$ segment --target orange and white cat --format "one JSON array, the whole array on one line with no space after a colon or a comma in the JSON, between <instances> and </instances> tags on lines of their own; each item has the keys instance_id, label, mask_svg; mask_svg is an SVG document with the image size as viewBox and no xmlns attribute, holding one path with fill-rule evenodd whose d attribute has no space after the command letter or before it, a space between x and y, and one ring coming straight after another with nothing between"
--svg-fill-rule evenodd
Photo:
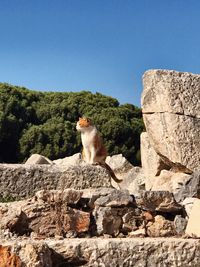
<instances>
[{"instance_id":1,"label":"orange and white cat","mask_svg":"<svg viewBox=\"0 0 200 267\"><path fill-rule=\"evenodd\" d=\"M83 147L83 150L82 155L85 162L91 164L97 164L107 169L111 176L114 180L115 182L119 183L123 180L118 179L115 175L113 171L110 167L105 161L107 156L107 152L105 147L104 147L102 139L99 134L96 128L92 123L90 119L83 117L84 118L79 118L79 120L76 125L76 129L81 132L81 139Z\"/></svg>"}]
</instances>

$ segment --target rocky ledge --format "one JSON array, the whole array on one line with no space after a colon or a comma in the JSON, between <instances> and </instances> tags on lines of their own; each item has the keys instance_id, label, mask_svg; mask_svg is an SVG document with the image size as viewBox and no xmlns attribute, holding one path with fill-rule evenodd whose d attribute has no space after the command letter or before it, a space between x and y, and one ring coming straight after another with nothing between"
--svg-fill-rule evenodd
<instances>
[{"instance_id":1,"label":"rocky ledge","mask_svg":"<svg viewBox=\"0 0 200 267\"><path fill-rule=\"evenodd\" d=\"M107 267L114 266L122 266L126 267L133 266L137 267L144 266L160 266L167 267L167 266L186 267L190 266L195 267L200 266L200 241L192 239L170 238L167 239L163 238L128 238L124 239L116 238L98 238L94 239L84 238L77 238L75 239L54 240L50 239L43 241L42 240L16 241L5 242L3 246L0 246L0 261L4 263L8 263L11 265L2 265L0 266L19 267L23 266L36 267L72 267L79 266L96 267L103 266Z\"/></svg>"},{"instance_id":2,"label":"rocky ledge","mask_svg":"<svg viewBox=\"0 0 200 267\"><path fill-rule=\"evenodd\" d=\"M200 200L195 198L194 204L186 209L184 205L176 202L172 193L165 191L142 191L136 196L132 195L126 190L119 190L112 188L99 188L79 190L72 189L58 190L40 190L32 198L8 203L0 203L0 236L1 240L0 253L0 267L4 262L8 262L10 267L15 266L20 267L25 266L34 267L39 266L43 267L80 266L162 266L185 266L200 266L200 241L190 237L198 237L200 233L197 224L199 215L197 211L200 206Z\"/></svg>"}]
</instances>

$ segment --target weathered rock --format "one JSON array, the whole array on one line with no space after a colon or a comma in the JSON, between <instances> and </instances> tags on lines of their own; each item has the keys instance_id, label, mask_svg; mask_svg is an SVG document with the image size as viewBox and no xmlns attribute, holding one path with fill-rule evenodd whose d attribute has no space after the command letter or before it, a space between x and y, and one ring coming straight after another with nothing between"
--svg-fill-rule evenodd
<instances>
[{"instance_id":1,"label":"weathered rock","mask_svg":"<svg viewBox=\"0 0 200 267\"><path fill-rule=\"evenodd\" d=\"M189 73L185 73L163 70L150 70L145 73L143 78L144 88L142 96L142 102L143 116L147 132L149 136L152 146L166 164L181 171L190 172L194 170L199 166L200 158L200 144L199 140L200 132L200 89L200 75L196 75Z\"/></svg>"},{"instance_id":2,"label":"weathered rock","mask_svg":"<svg viewBox=\"0 0 200 267\"><path fill-rule=\"evenodd\" d=\"M48 239L44 241L37 241L29 240L21 241L17 240L13 242L9 241L5 242L5 246L11 246L13 251L16 251L19 256L23 259L24 267L46 267L69 266L84 266L89 267L108 266L123 266L127 267L131 266L138 267L144 266L153 267L165 266L188 267L188 266L197 267L200 265L200 240L196 239L168 238L136 238L101 238L89 239L82 238L58 240ZM32 257L32 249L26 249L26 257L24 257L24 248L29 244L35 248L35 252ZM36 260L35 253L38 253L38 257ZM40 246L43 249L39 249Z\"/></svg>"},{"instance_id":3,"label":"weathered rock","mask_svg":"<svg viewBox=\"0 0 200 267\"><path fill-rule=\"evenodd\" d=\"M22 267L22 263L20 259L16 254L11 252L11 247L9 246L4 246L0 245L0 266L3 267Z\"/></svg>"},{"instance_id":4,"label":"weathered rock","mask_svg":"<svg viewBox=\"0 0 200 267\"><path fill-rule=\"evenodd\" d=\"M143 132L140 137L141 157L142 168L144 172L144 174L146 178L145 182L146 188L146 190L149 190L150 188L148 185L147 181L149 177L154 177L159 175L161 171L162 170L166 168L166 166L160 157L156 152L153 147L150 143L149 137L147 132Z\"/></svg>"},{"instance_id":5,"label":"weathered rock","mask_svg":"<svg viewBox=\"0 0 200 267\"><path fill-rule=\"evenodd\" d=\"M175 172L164 170L162 170L159 176L153 177L146 182L148 184L147 187L153 191L168 191L174 194L174 197L177 202L180 203L186 198L189 197L200 197L200 171L196 171L192 174L187 174L179 172L173 173Z\"/></svg>"},{"instance_id":6,"label":"weathered rock","mask_svg":"<svg viewBox=\"0 0 200 267\"><path fill-rule=\"evenodd\" d=\"M179 187L174 194L175 199L179 202L183 201L185 198L190 197L195 197L200 198L200 170L197 170L189 177L182 181L182 185L179 181Z\"/></svg>"},{"instance_id":7,"label":"weathered rock","mask_svg":"<svg viewBox=\"0 0 200 267\"><path fill-rule=\"evenodd\" d=\"M23 221L22 206L26 204L26 201L15 201L17 202L4 203L0 203L0 229L6 230L7 229L11 232L15 231L15 227L16 227L19 221Z\"/></svg>"},{"instance_id":8,"label":"weathered rock","mask_svg":"<svg viewBox=\"0 0 200 267\"><path fill-rule=\"evenodd\" d=\"M107 207L120 207L127 206L132 203L133 203L133 199L129 194L128 190L122 190L124 191L117 190L113 190L111 193L105 196L102 196L97 199L94 203L94 206Z\"/></svg>"},{"instance_id":9,"label":"weathered rock","mask_svg":"<svg viewBox=\"0 0 200 267\"><path fill-rule=\"evenodd\" d=\"M150 70L146 71L143 77L143 82L144 88L142 96L142 104L143 112L147 113L156 112L169 112L177 114L182 114L199 118L200 116L200 101L199 103L200 95L200 90L199 92L200 84L200 75L184 72L179 72L171 70Z\"/></svg>"},{"instance_id":10,"label":"weathered rock","mask_svg":"<svg viewBox=\"0 0 200 267\"><path fill-rule=\"evenodd\" d=\"M145 182L146 178L144 174L143 169L139 167L133 167L133 168L129 170L126 174L123 175L123 177L119 177L123 180L122 181L119 185L121 190L128 190L130 194L136 195L139 194L140 191L145 189Z\"/></svg>"},{"instance_id":11,"label":"weathered rock","mask_svg":"<svg viewBox=\"0 0 200 267\"><path fill-rule=\"evenodd\" d=\"M145 228L141 228L139 229L138 229L129 233L128 236L131 237L145 237L146 236L146 232Z\"/></svg>"},{"instance_id":12,"label":"weathered rock","mask_svg":"<svg viewBox=\"0 0 200 267\"><path fill-rule=\"evenodd\" d=\"M55 189L63 189L70 188L79 189L90 188L107 187L111 187L111 178L107 170L99 166L94 166L89 164L85 164L80 166L81 165L72 166L65 170L62 174L58 182L57 188Z\"/></svg>"},{"instance_id":13,"label":"weathered rock","mask_svg":"<svg viewBox=\"0 0 200 267\"><path fill-rule=\"evenodd\" d=\"M143 209L145 210L154 211L167 212L171 212L180 211L182 208L175 200L172 193L171 193L167 191L142 191L140 195L135 198L136 203L138 207Z\"/></svg>"},{"instance_id":14,"label":"weathered rock","mask_svg":"<svg viewBox=\"0 0 200 267\"><path fill-rule=\"evenodd\" d=\"M185 207L184 208L188 217L190 217L191 211L195 201L199 199L195 198L189 197L190 198L185 198L183 202L180 204Z\"/></svg>"},{"instance_id":15,"label":"weathered rock","mask_svg":"<svg viewBox=\"0 0 200 267\"><path fill-rule=\"evenodd\" d=\"M119 155L109 156L106 158L106 162L113 170L117 175L126 173L133 168L133 166L125 157L124 158L122 154L117 154Z\"/></svg>"},{"instance_id":16,"label":"weathered rock","mask_svg":"<svg viewBox=\"0 0 200 267\"><path fill-rule=\"evenodd\" d=\"M125 234L126 233L137 230L139 225L142 225L142 218L141 214L142 212L138 209L132 209L128 211L127 212L122 218L123 221L122 230Z\"/></svg>"},{"instance_id":17,"label":"weathered rock","mask_svg":"<svg viewBox=\"0 0 200 267\"><path fill-rule=\"evenodd\" d=\"M53 162L46 157L43 156L38 154L32 154L27 160L25 163L26 165L39 164L53 164Z\"/></svg>"},{"instance_id":18,"label":"weathered rock","mask_svg":"<svg viewBox=\"0 0 200 267\"><path fill-rule=\"evenodd\" d=\"M183 235L185 232L185 231L187 224L187 219L182 217L181 215L176 215L174 221L174 227L177 234L179 234Z\"/></svg>"},{"instance_id":19,"label":"weathered rock","mask_svg":"<svg viewBox=\"0 0 200 267\"><path fill-rule=\"evenodd\" d=\"M142 216L145 222L152 221L154 221L154 217L152 212L147 211L143 211L142 214Z\"/></svg>"},{"instance_id":20,"label":"weathered rock","mask_svg":"<svg viewBox=\"0 0 200 267\"><path fill-rule=\"evenodd\" d=\"M126 189L132 194L138 194L138 191L144 189L144 184L145 177L143 171L143 169L139 167L135 167L129 162L128 162L126 158L121 155L123 154L117 154L119 155L109 156L106 158L106 162L113 170L118 179L120 179L123 181L119 183L121 184L116 183L112 178L111 182L112 186L117 189L126 190Z\"/></svg>"},{"instance_id":21,"label":"weathered rock","mask_svg":"<svg viewBox=\"0 0 200 267\"><path fill-rule=\"evenodd\" d=\"M178 195L182 191L182 187L191 179L191 175L179 172L174 172L166 170L162 170L159 176L154 177L153 176L151 184L152 182L151 190L156 191L168 191L174 194Z\"/></svg>"},{"instance_id":22,"label":"weathered rock","mask_svg":"<svg viewBox=\"0 0 200 267\"><path fill-rule=\"evenodd\" d=\"M28 229L29 229L40 236L47 237L54 237L57 235L64 236L68 236L69 233L71 236L80 234L88 231L90 223L90 215L88 212L84 212L80 210L69 208L71 207L66 207L59 203L56 203L52 206L43 204L37 204L30 205L26 208L23 208L23 212L26 214L28 223Z\"/></svg>"},{"instance_id":23,"label":"weathered rock","mask_svg":"<svg viewBox=\"0 0 200 267\"><path fill-rule=\"evenodd\" d=\"M83 191L79 190L71 189L66 189L62 190L43 190L36 192L35 197L36 201L41 202L39 201L51 203L52 202L59 202L67 204L76 204L81 198L83 194Z\"/></svg>"},{"instance_id":24,"label":"weathered rock","mask_svg":"<svg viewBox=\"0 0 200 267\"><path fill-rule=\"evenodd\" d=\"M200 208L200 199L196 199L192 208L189 218L188 223L186 229L186 234L193 237L197 237L200 238L200 228L199 224L200 220L200 212L199 214Z\"/></svg>"},{"instance_id":25,"label":"weathered rock","mask_svg":"<svg viewBox=\"0 0 200 267\"><path fill-rule=\"evenodd\" d=\"M102 196L106 196L110 194L117 189L113 188L99 187L101 188L92 188L84 189L82 190L83 194L81 199L82 201L82 203L87 203L87 206L91 208L94 208L94 202L99 198Z\"/></svg>"},{"instance_id":26,"label":"weathered rock","mask_svg":"<svg viewBox=\"0 0 200 267\"><path fill-rule=\"evenodd\" d=\"M94 199L94 201L98 198L102 196L105 196L112 193L112 192L116 190L115 188L100 187L98 188L89 188L81 190L83 193L82 198L89 199Z\"/></svg>"},{"instance_id":27,"label":"weathered rock","mask_svg":"<svg viewBox=\"0 0 200 267\"><path fill-rule=\"evenodd\" d=\"M62 190L68 188L81 189L85 188L108 187L112 186L110 182L111 178L107 171L103 168L99 166L93 166L88 164L73 166L69 167L63 171L56 164L50 165L45 164L43 165L35 164L31 165L17 164L0 164L0 197L6 198L10 198L10 197L18 199L19 198L30 197L34 195L37 191L42 190L58 189Z\"/></svg>"},{"instance_id":28,"label":"weathered rock","mask_svg":"<svg viewBox=\"0 0 200 267\"><path fill-rule=\"evenodd\" d=\"M54 160L53 163L57 165L63 170L67 169L70 166L85 164L84 163L82 159L81 153L77 153L71 156L60 159Z\"/></svg>"},{"instance_id":29,"label":"weathered rock","mask_svg":"<svg viewBox=\"0 0 200 267\"><path fill-rule=\"evenodd\" d=\"M18 253L18 255L23 263L23 267L52 267L56 266L53 263L53 253L51 249L49 248L47 244L40 242L42 243L35 243L28 241L30 242L25 243L25 242L20 245L19 246L16 242L15 248Z\"/></svg>"},{"instance_id":30,"label":"weathered rock","mask_svg":"<svg viewBox=\"0 0 200 267\"><path fill-rule=\"evenodd\" d=\"M156 217L155 215L155 221L153 222L149 222L146 227L147 227L147 232L148 236L153 237L163 237L172 236L176 233L175 232L174 226L172 221L167 220L162 216L161 215L157 215Z\"/></svg>"},{"instance_id":31,"label":"weathered rock","mask_svg":"<svg viewBox=\"0 0 200 267\"><path fill-rule=\"evenodd\" d=\"M167 239L161 238L125 238L121 239L117 238L105 239L76 239L60 241L56 242L52 240L48 241L48 245L59 254L63 255L63 263L66 258L66 265L71 263L71 265L82 266L92 267L105 266L107 267L112 266L122 266L127 267L131 266L138 267L144 266L153 267L167 266L186 267L190 266L193 267L198 267L200 264L200 240L186 239L177 239L168 237Z\"/></svg>"},{"instance_id":32,"label":"weathered rock","mask_svg":"<svg viewBox=\"0 0 200 267\"><path fill-rule=\"evenodd\" d=\"M117 236L119 233L122 226L122 215L123 211L122 210L118 208L104 207L96 207L93 212L93 215L95 219L97 230L97 234L100 235L107 234L113 236Z\"/></svg>"},{"instance_id":33,"label":"weathered rock","mask_svg":"<svg viewBox=\"0 0 200 267\"><path fill-rule=\"evenodd\" d=\"M31 165L15 164L0 164L0 179L1 183L0 186L0 194L3 198L7 198L11 197L16 199L21 198L33 196L36 191L43 189L56 189L58 181L61 177L62 173L60 171L56 166L52 165L40 165L36 164Z\"/></svg>"},{"instance_id":34,"label":"weathered rock","mask_svg":"<svg viewBox=\"0 0 200 267\"><path fill-rule=\"evenodd\" d=\"M5 230L6 229L13 233L20 235L28 235L32 232L44 237L53 237L57 235L66 236L70 233L74 233L74 235L87 232L89 230L90 222L90 213L79 210L75 208L72 208L66 205L75 204L80 198L83 192L78 192L75 190L67 190L62 192L53 190L49 192L47 191L41 191L36 194L36 196L31 199L17 202L9 203L0 203L0 228Z\"/></svg>"}]
</instances>

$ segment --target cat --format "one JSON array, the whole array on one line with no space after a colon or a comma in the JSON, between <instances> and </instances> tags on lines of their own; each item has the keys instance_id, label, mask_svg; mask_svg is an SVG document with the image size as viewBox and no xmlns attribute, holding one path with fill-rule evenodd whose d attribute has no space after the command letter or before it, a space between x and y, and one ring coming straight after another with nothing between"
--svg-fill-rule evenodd
<instances>
[{"instance_id":1,"label":"cat","mask_svg":"<svg viewBox=\"0 0 200 267\"><path fill-rule=\"evenodd\" d=\"M76 129L81 132L81 139L83 147L83 151L82 154L83 160L87 163L95 165L99 165L103 167L107 170L114 181L118 183L122 182L122 180L117 178L110 166L105 162L107 155L107 151L103 143L102 139L97 130L97 129L89 118L82 117L81 119L80 117L76 125Z\"/></svg>"}]
</instances>

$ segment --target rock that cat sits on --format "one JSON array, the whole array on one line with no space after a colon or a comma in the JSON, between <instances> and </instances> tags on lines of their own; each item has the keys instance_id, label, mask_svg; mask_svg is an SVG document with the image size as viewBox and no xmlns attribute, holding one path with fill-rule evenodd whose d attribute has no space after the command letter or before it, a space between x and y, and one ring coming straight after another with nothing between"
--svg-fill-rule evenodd
<instances>
[{"instance_id":1,"label":"rock that cat sits on","mask_svg":"<svg viewBox=\"0 0 200 267\"><path fill-rule=\"evenodd\" d=\"M92 164L98 164L103 167L107 169L109 173L115 182L119 183L123 180L118 179L115 175L113 171L110 167L105 161L107 156L107 152L106 149L103 144L102 139L99 134L96 128L92 123L90 119L86 118L82 117L84 118L79 118L79 120L76 125L76 129L81 132L81 139L83 147L83 150L82 155L85 162Z\"/></svg>"}]
</instances>

